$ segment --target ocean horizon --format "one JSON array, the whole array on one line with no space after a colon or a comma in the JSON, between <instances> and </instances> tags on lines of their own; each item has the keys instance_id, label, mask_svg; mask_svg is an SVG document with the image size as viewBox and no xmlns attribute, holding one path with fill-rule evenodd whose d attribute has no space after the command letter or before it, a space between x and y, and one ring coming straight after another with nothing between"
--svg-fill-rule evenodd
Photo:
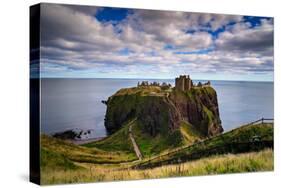
<instances>
[{"instance_id":1,"label":"ocean horizon","mask_svg":"<svg viewBox=\"0 0 281 188\"><path fill-rule=\"evenodd\" d=\"M41 132L45 134L51 134L71 129L94 130L93 137L96 138L107 136L106 130L104 126L104 120L106 109L106 105L101 102L109 97L122 88L131 87L136 86L138 82L145 80L151 82L155 81L160 82L167 82L174 86L174 79L123 78L42 78L41 83ZM273 82L267 81L241 81L219 80L210 80L212 86L217 92L220 116L224 130L228 131L249 122L262 118L274 118L274 101L273 92L274 86ZM209 81L207 80L194 80L195 83Z\"/></svg>"},{"instance_id":2,"label":"ocean horizon","mask_svg":"<svg viewBox=\"0 0 281 188\"><path fill-rule=\"evenodd\" d=\"M118 80L139 80L143 81L150 80L166 80L173 81L176 79L174 78L121 78L101 77L40 77L40 79L77 79L81 80L94 79L99 79ZM214 79L191 79L196 82L197 81L217 81L234 82L259 82L274 83L274 80L232 80ZM33 77L30 79L38 79L37 77Z\"/></svg>"}]
</instances>

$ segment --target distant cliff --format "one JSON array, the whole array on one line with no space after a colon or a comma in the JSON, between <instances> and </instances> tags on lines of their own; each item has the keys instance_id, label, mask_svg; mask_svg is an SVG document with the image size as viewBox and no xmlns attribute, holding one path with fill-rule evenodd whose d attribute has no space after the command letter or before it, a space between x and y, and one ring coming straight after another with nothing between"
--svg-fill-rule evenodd
<instances>
[{"instance_id":1,"label":"distant cliff","mask_svg":"<svg viewBox=\"0 0 281 188\"><path fill-rule=\"evenodd\" d=\"M181 122L186 122L189 124L204 136L212 136L223 132L219 115L219 111L216 91L209 84L198 87L197 86L193 86L186 91L175 88L167 87L162 87L156 84L150 85L144 84L137 87L121 89L106 100L107 109L105 119L105 126L110 133L113 133L122 127L123 124L136 117L141 124L144 131L154 137L160 134L165 135L179 129Z\"/></svg>"}]
</instances>

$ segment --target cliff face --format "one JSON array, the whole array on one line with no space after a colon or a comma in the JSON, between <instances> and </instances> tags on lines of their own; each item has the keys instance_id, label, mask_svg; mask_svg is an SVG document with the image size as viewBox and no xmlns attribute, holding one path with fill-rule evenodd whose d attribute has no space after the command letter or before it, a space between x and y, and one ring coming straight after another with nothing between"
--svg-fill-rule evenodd
<instances>
[{"instance_id":1,"label":"cliff face","mask_svg":"<svg viewBox=\"0 0 281 188\"><path fill-rule=\"evenodd\" d=\"M176 90L171 93L170 97L176 107L180 112L183 120L187 121L199 130L203 135L207 136L211 136L216 135L224 131L221 125L221 121L219 115L219 111L216 91L212 87L208 86L206 87L198 88L194 88L189 91L185 92L180 91Z\"/></svg>"},{"instance_id":2,"label":"cliff face","mask_svg":"<svg viewBox=\"0 0 281 188\"><path fill-rule=\"evenodd\" d=\"M143 126L143 130L153 136L159 134L163 135L168 134L179 128L182 120L188 122L204 136L210 136L218 134L223 131L220 120L216 93L214 89L209 86L200 88L193 88L189 91L180 91L174 88L169 91L162 91L160 87L152 86L148 86L146 87L141 87L125 89L121 89L107 100L107 108L105 120L105 126L110 133L117 131L123 124L135 118L137 118Z\"/></svg>"}]
</instances>

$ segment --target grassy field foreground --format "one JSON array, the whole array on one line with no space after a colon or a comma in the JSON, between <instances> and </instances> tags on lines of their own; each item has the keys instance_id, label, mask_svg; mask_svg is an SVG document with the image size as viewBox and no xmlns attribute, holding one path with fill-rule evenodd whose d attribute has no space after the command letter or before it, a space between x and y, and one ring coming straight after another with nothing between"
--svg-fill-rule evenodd
<instances>
[{"instance_id":1,"label":"grassy field foreground","mask_svg":"<svg viewBox=\"0 0 281 188\"><path fill-rule=\"evenodd\" d=\"M144 157L142 160L138 160L132 147L132 143L129 140L129 126L126 125L114 134L102 140L79 146L62 140L45 135L41 135L41 184L54 184L124 180L157 178L200 175L246 172L267 171L273 170L273 123L262 123L245 125L228 132L209 138L197 140L193 139L194 135L199 138L186 124L177 133L187 133L176 138L184 138L182 143L187 145L169 148L172 143L163 141L163 137L158 137L154 140L147 135L142 134L137 124L135 124L132 131Z\"/></svg>"},{"instance_id":2,"label":"grassy field foreground","mask_svg":"<svg viewBox=\"0 0 281 188\"><path fill-rule=\"evenodd\" d=\"M116 180L132 180L139 179L158 178L182 176L190 176L203 175L218 174L231 173L246 172L269 171L273 170L273 149L266 149L261 151L239 154L231 154L217 155L210 157L174 165L167 165L151 169L147 169L143 170L139 169L133 170L133 169L110 165L104 165L84 163L76 164L82 168L78 168L58 169L54 171L50 171L50 169L42 169L41 173L42 177L41 182L43 184L54 184L86 182L111 181Z\"/></svg>"}]
</instances>

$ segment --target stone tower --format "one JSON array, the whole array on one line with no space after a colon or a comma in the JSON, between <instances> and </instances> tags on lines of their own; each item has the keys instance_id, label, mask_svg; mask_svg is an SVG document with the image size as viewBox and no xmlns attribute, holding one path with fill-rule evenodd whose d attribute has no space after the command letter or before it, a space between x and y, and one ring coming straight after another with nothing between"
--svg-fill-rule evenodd
<instances>
[{"instance_id":1,"label":"stone tower","mask_svg":"<svg viewBox=\"0 0 281 188\"><path fill-rule=\"evenodd\" d=\"M175 88L182 91L188 91L192 88L193 84L192 80L190 79L189 75L185 76L187 75L180 75L180 77L176 78L175 81Z\"/></svg>"}]
</instances>

